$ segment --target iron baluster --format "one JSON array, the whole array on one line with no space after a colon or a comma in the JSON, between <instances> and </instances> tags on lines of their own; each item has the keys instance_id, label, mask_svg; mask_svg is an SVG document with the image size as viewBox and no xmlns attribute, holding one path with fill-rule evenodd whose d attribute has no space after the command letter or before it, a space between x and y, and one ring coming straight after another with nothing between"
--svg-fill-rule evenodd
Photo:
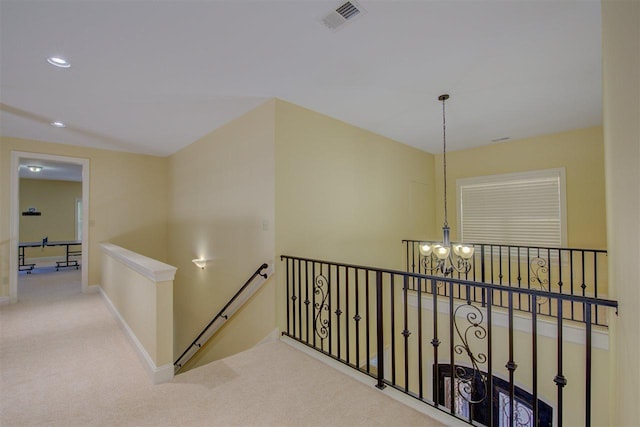
<instances>
[{"instance_id":1,"label":"iron baluster","mask_svg":"<svg viewBox=\"0 0 640 427\"><path fill-rule=\"evenodd\" d=\"M391 328L390 326L391 340L391 368L392 384L396 386L396 362L395 339L395 281L396 275L392 274L390 278L390 308L391 312L390 316Z\"/></svg>"},{"instance_id":2,"label":"iron baluster","mask_svg":"<svg viewBox=\"0 0 640 427\"><path fill-rule=\"evenodd\" d=\"M418 344L418 360L419 398L423 400L423 368L422 327L422 298L421 287L422 289L421 279L417 279L418 280L417 299L417 322Z\"/></svg>"},{"instance_id":3,"label":"iron baluster","mask_svg":"<svg viewBox=\"0 0 640 427\"><path fill-rule=\"evenodd\" d=\"M404 368L405 392L408 393L409 391L409 376L408 345L408 339L411 333L408 329L408 276L404 276L403 293L404 299L403 303L404 307L403 313L404 319L404 329L402 333L404 337Z\"/></svg>"},{"instance_id":4,"label":"iron baluster","mask_svg":"<svg viewBox=\"0 0 640 427\"><path fill-rule=\"evenodd\" d=\"M349 296L350 292L349 281L349 267L345 267L345 328L345 337L346 357L346 361L348 365L350 361L350 346L349 329L350 331L349 322Z\"/></svg>"},{"instance_id":5,"label":"iron baluster","mask_svg":"<svg viewBox=\"0 0 640 427\"><path fill-rule=\"evenodd\" d=\"M492 317L493 295L493 290L489 289L486 289L487 299L487 325L488 329L487 336L487 365L488 387L488 409L489 413L488 416L489 426L494 426L493 398L494 400L493 391L492 346Z\"/></svg>"},{"instance_id":6,"label":"iron baluster","mask_svg":"<svg viewBox=\"0 0 640 427\"><path fill-rule=\"evenodd\" d=\"M286 258L285 268L286 272L285 276L286 284L286 297L287 305L288 307L291 296L290 293L290 263L293 262L290 258ZM291 334L290 311L288 308L286 311L287 331L288 336Z\"/></svg>"},{"instance_id":7,"label":"iron baluster","mask_svg":"<svg viewBox=\"0 0 640 427\"><path fill-rule=\"evenodd\" d=\"M336 265L336 308L335 313L336 317L337 347L337 355L339 359L341 356L341 325L340 321L342 312L340 302L340 267Z\"/></svg>"},{"instance_id":8,"label":"iron baluster","mask_svg":"<svg viewBox=\"0 0 640 427\"><path fill-rule=\"evenodd\" d=\"M384 330L383 321L383 295L382 276L382 272L378 271L376 274L376 318L377 340L377 382L376 387L380 389L385 388L384 379L384 339L383 328Z\"/></svg>"},{"instance_id":9,"label":"iron baluster","mask_svg":"<svg viewBox=\"0 0 640 427\"><path fill-rule=\"evenodd\" d=\"M366 372L370 375L370 361L371 357L370 352L370 314L369 281L370 272L368 269L364 271L366 276L365 291L365 319L366 317L365 325L366 335L365 333L366 349Z\"/></svg>"},{"instance_id":10,"label":"iron baluster","mask_svg":"<svg viewBox=\"0 0 640 427\"><path fill-rule=\"evenodd\" d=\"M547 260L546 260L548 267L547 276L548 290L550 294L552 290L552 288L551 290L552 280L552 265L550 255L550 249L547 249ZM549 308L552 305L551 300L549 300Z\"/></svg>"},{"instance_id":11,"label":"iron baluster","mask_svg":"<svg viewBox=\"0 0 640 427\"><path fill-rule=\"evenodd\" d=\"M517 250L517 274L518 274L517 278L518 288L521 288L521 278L522 280L521 273L521 256L520 247L518 247ZM521 294L518 294L518 308L520 308L522 304L521 301Z\"/></svg>"},{"instance_id":12,"label":"iron baluster","mask_svg":"<svg viewBox=\"0 0 640 427\"><path fill-rule=\"evenodd\" d=\"M597 298L598 296L597 283L598 285L597 274L597 252L594 251L593 254L594 274L593 272L594 293L594 298ZM595 311L595 323L598 324L598 311L596 306Z\"/></svg>"},{"instance_id":13,"label":"iron baluster","mask_svg":"<svg viewBox=\"0 0 640 427\"><path fill-rule=\"evenodd\" d=\"M582 281L581 285L582 291L582 295L585 296L586 294L585 274L585 252L581 250L581 277L582 275L581 281Z\"/></svg>"},{"instance_id":14,"label":"iron baluster","mask_svg":"<svg viewBox=\"0 0 640 427\"><path fill-rule=\"evenodd\" d=\"M591 392L592 382L591 378L592 366L592 333L591 310L591 303L585 303L585 331L586 339L585 350L586 354L585 383L585 426L588 427L591 425Z\"/></svg>"},{"instance_id":15,"label":"iron baluster","mask_svg":"<svg viewBox=\"0 0 640 427\"><path fill-rule=\"evenodd\" d=\"M567 385L567 381L563 374L563 331L562 300L558 298L557 303L558 307L557 320L557 374L554 379L557 386L558 423L558 427L562 427L563 421L563 387Z\"/></svg>"},{"instance_id":16,"label":"iron baluster","mask_svg":"<svg viewBox=\"0 0 640 427\"><path fill-rule=\"evenodd\" d=\"M573 296L574 292L574 276L573 269L574 271L573 264L573 250L570 250L570 283L571 293ZM572 315L573 313L573 302L572 304ZM573 315L572 318L573 320Z\"/></svg>"},{"instance_id":17,"label":"iron baluster","mask_svg":"<svg viewBox=\"0 0 640 427\"><path fill-rule=\"evenodd\" d=\"M304 273L305 281L305 302L304 300L305 308L305 321L306 331L305 340L307 344L309 343L310 327L309 314L310 316L309 310L309 306L311 302L309 299L309 276L308 261L304 260L305 270L305 275Z\"/></svg>"},{"instance_id":18,"label":"iron baluster","mask_svg":"<svg viewBox=\"0 0 640 427\"><path fill-rule=\"evenodd\" d=\"M531 288L531 270L529 267L527 270L527 287L530 288ZM527 248L527 261L530 266L531 261L532 257L531 259L530 249L532 248ZM537 257L539 257L539 248L537 252Z\"/></svg>"},{"instance_id":19,"label":"iron baluster","mask_svg":"<svg viewBox=\"0 0 640 427\"><path fill-rule=\"evenodd\" d=\"M312 294L312 302L314 310L314 312L317 306L315 287L316 273L316 262L312 261L312 279L314 284L314 288ZM314 320L313 325L314 323L313 343L313 347L316 348L316 343L315 322L315 312L314 314Z\"/></svg>"},{"instance_id":20,"label":"iron baluster","mask_svg":"<svg viewBox=\"0 0 640 427\"><path fill-rule=\"evenodd\" d=\"M486 272L485 265L485 244L481 245L480 257L481 261L480 265L481 269L481 282L485 284L485 276ZM486 289L482 287L482 307L486 306Z\"/></svg>"},{"instance_id":21,"label":"iron baluster","mask_svg":"<svg viewBox=\"0 0 640 427\"><path fill-rule=\"evenodd\" d=\"M300 260L292 260L292 273L293 277L292 292L291 301L292 299L292 311L293 335L297 337L296 328L296 302L297 298L296 293L296 264L300 265L299 264ZM298 286L299 287L300 285L298 280Z\"/></svg>"},{"instance_id":22,"label":"iron baluster","mask_svg":"<svg viewBox=\"0 0 640 427\"><path fill-rule=\"evenodd\" d=\"M558 293L562 293L563 291L563 284L564 286L563 277L563 272L562 268L563 262L562 252L563 253L562 249L558 249L558 289L559 287ZM574 319L573 310L573 301L571 301L571 317L572 321Z\"/></svg>"},{"instance_id":23,"label":"iron baluster","mask_svg":"<svg viewBox=\"0 0 640 427\"><path fill-rule=\"evenodd\" d=\"M358 369L360 368L360 341L359 324L361 317L359 314L360 309L359 300L359 274L360 270L357 268L354 269L355 277L355 313L354 317L355 325L356 339L355 343L356 349L356 359L355 363Z\"/></svg>"},{"instance_id":24,"label":"iron baluster","mask_svg":"<svg viewBox=\"0 0 640 427\"><path fill-rule=\"evenodd\" d=\"M449 323L450 363L450 371L451 375L450 386L450 398L451 412L454 416L456 414L455 407L456 398L455 391L455 378L454 374L455 370L455 362L454 339L454 306L453 283L452 281L448 281L449 295Z\"/></svg>"},{"instance_id":25,"label":"iron baluster","mask_svg":"<svg viewBox=\"0 0 640 427\"><path fill-rule=\"evenodd\" d=\"M298 304L298 316L299 332L299 336L302 337L302 307L301 274L301 260L298 260L297 265L298 281L297 279L298 287L298 295L296 300Z\"/></svg>"},{"instance_id":26,"label":"iron baluster","mask_svg":"<svg viewBox=\"0 0 640 427\"><path fill-rule=\"evenodd\" d=\"M538 426L539 422L538 388L537 380L538 376L537 355L538 355L537 344L537 309L531 310L532 316L532 388L533 399L532 403L533 409L533 415L534 425ZM537 305L536 296L531 295L530 300L530 304Z\"/></svg>"},{"instance_id":27,"label":"iron baluster","mask_svg":"<svg viewBox=\"0 0 640 427\"><path fill-rule=\"evenodd\" d=\"M508 293L508 320L509 324L508 351L509 359L506 367L509 373L509 425L514 427L515 411L515 392L514 373L517 368L517 364L513 361L514 357L513 349L514 345L513 334L513 293Z\"/></svg>"},{"instance_id":28,"label":"iron baluster","mask_svg":"<svg viewBox=\"0 0 640 427\"><path fill-rule=\"evenodd\" d=\"M498 246L499 252L499 283L502 287L503 283L503 266L502 245ZM500 292L500 307L504 307L503 298L503 292ZM507 259L510 264L510 255L509 256L508 254ZM510 265L507 271L510 276Z\"/></svg>"},{"instance_id":29,"label":"iron baluster","mask_svg":"<svg viewBox=\"0 0 640 427\"><path fill-rule=\"evenodd\" d=\"M436 279L431 279L431 290L433 301L433 338L431 342L434 354L434 375L433 384L435 405L438 406L440 401L439 394L439 390L440 388L437 382L439 381L439 372L438 368L439 364L438 359L438 348L440 344L438 336L438 310L437 305L438 301L437 294L437 283Z\"/></svg>"}]
</instances>

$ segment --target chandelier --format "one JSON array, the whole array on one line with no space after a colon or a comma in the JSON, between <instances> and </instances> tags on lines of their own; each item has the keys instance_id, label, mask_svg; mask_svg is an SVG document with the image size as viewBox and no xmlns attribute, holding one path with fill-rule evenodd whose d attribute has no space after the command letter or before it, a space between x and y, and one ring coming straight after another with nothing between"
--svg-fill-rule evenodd
<instances>
[{"instance_id":1,"label":"chandelier","mask_svg":"<svg viewBox=\"0 0 640 427\"><path fill-rule=\"evenodd\" d=\"M447 94L438 96L438 100L442 102L443 132L443 164L444 186L444 211L443 242L433 243L429 242L420 244L419 250L423 257L420 263L424 269L433 272L439 271L446 276L450 274L454 271L464 274L468 273L472 266L471 259L474 253L474 247L462 244L450 244L450 231L447 219L447 184L446 139L445 101L451 97ZM435 254L435 260L431 257Z\"/></svg>"}]
</instances>

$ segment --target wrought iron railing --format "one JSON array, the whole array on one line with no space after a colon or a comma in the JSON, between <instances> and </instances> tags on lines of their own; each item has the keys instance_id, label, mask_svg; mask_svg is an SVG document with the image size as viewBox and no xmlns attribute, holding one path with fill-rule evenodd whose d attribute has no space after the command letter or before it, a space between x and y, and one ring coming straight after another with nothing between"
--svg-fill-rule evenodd
<instances>
[{"instance_id":1,"label":"wrought iron railing","mask_svg":"<svg viewBox=\"0 0 640 427\"><path fill-rule=\"evenodd\" d=\"M471 264L471 270L465 274L453 273L457 278L509 287L533 289L545 292L596 298L607 297L608 292L607 250L593 249L535 247L489 244L471 244L475 249ZM403 240L406 254L406 271L415 273L430 274L429 267L433 262L434 255L426 257L420 254L419 246L424 241L414 240ZM515 310L529 312L534 306L539 314L554 317L558 315L557 310L550 304L532 306L526 298L518 296L513 306ZM455 287L455 297L485 304L487 303L485 294L479 288L471 289L463 287ZM562 314L565 319L584 322L583 311L572 301L566 301ZM607 326L606 310L599 310L593 306L592 320L595 325ZM499 293L492 303L500 307L506 307L507 293ZM447 290L439 290L446 295Z\"/></svg>"},{"instance_id":2,"label":"wrought iron railing","mask_svg":"<svg viewBox=\"0 0 640 427\"><path fill-rule=\"evenodd\" d=\"M569 424L595 425L607 417L606 405L592 405L592 401L607 400L608 364L601 353L606 345L606 330L595 326L591 314L594 307L605 309L617 308L617 302L585 296L555 293L526 287L505 287L493 284L309 259L283 255L287 302L285 335L374 378L378 388L392 387L471 424L544 426ZM534 309L526 316L515 315L517 299L527 299L531 305L552 304L559 315L546 321ZM571 302L585 313L582 324L565 320L562 314L566 302ZM484 295L485 304L454 296L455 288L467 289L469 296L477 292ZM506 308L496 307L493 300L506 292ZM594 351L605 369L593 369Z\"/></svg>"},{"instance_id":3,"label":"wrought iron railing","mask_svg":"<svg viewBox=\"0 0 640 427\"><path fill-rule=\"evenodd\" d=\"M263 263L249 278L244 284L231 298L204 328L192 342L176 360L174 363L174 373L178 373L185 365L217 331L258 288L259 285L252 287L250 286L257 277L262 277L265 281L268 277L268 272L269 264Z\"/></svg>"}]
</instances>

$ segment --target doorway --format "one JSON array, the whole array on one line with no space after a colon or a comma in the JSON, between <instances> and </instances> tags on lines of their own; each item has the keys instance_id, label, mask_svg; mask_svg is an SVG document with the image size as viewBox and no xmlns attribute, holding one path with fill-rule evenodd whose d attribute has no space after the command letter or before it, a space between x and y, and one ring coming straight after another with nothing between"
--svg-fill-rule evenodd
<instances>
[{"instance_id":1,"label":"doorway","mask_svg":"<svg viewBox=\"0 0 640 427\"><path fill-rule=\"evenodd\" d=\"M89 159L45 154L12 151L11 156L10 223L10 240L9 257L10 267L9 296L11 304L18 301L18 279L20 259L19 249L20 231L20 205L19 201L20 175L21 168L27 167L28 163L46 165L46 164L60 166L59 170L63 170L65 165L70 169L74 169L80 174L82 183L82 199L80 216L83 220L78 225L81 229L79 234L81 245L81 272L82 292L88 292L89 252L89 232L88 228L89 194Z\"/></svg>"}]
</instances>

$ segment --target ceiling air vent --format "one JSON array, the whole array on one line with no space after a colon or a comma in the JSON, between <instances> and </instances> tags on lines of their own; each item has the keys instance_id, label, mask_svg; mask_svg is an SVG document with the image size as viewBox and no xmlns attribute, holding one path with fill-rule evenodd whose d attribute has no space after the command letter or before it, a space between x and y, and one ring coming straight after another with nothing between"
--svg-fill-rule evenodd
<instances>
[{"instance_id":1,"label":"ceiling air vent","mask_svg":"<svg viewBox=\"0 0 640 427\"><path fill-rule=\"evenodd\" d=\"M328 28L335 31L339 29L352 20L366 12L363 8L353 1L347 1L322 18L322 23Z\"/></svg>"}]
</instances>

